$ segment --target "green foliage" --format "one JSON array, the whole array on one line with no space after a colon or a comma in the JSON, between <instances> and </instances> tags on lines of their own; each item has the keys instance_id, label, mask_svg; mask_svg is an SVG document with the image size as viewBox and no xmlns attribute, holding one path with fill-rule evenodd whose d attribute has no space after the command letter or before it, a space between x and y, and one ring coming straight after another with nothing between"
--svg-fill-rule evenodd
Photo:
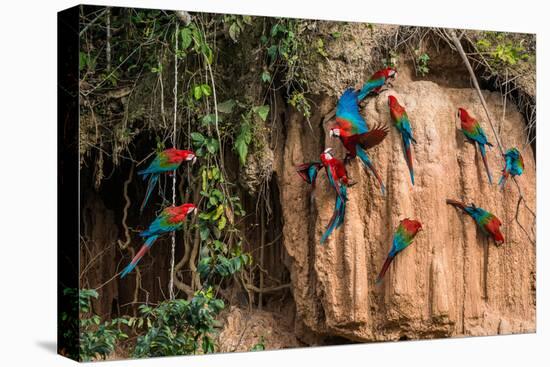
<instances>
[{"instance_id":1,"label":"green foliage","mask_svg":"<svg viewBox=\"0 0 550 367\"><path fill-rule=\"evenodd\" d=\"M249 120L243 116L239 132L236 138L235 143L235 149L238 154L240 163L241 165L245 165L248 154L248 147L251 142L252 136L252 126Z\"/></svg>"},{"instance_id":2,"label":"green foliage","mask_svg":"<svg viewBox=\"0 0 550 367\"><path fill-rule=\"evenodd\" d=\"M294 91L291 96L289 100L290 105L291 105L299 111L308 119L311 115L311 107L309 103L304 94L297 91Z\"/></svg>"},{"instance_id":3,"label":"green foliage","mask_svg":"<svg viewBox=\"0 0 550 367\"><path fill-rule=\"evenodd\" d=\"M242 16L240 15L224 15L224 23L228 26L227 31L231 39L236 43L240 35L244 30L246 25L252 25L252 17L247 15Z\"/></svg>"},{"instance_id":4,"label":"green foliage","mask_svg":"<svg viewBox=\"0 0 550 367\"><path fill-rule=\"evenodd\" d=\"M139 306L141 317L131 319L130 323L146 329L145 334L138 337L134 353L136 358L195 354L200 351L204 353L214 353L215 347L212 338L216 324L215 318L224 307L224 301L215 298L212 288L209 288L205 291L198 291L190 301L179 299L163 302L156 307L145 305Z\"/></svg>"},{"instance_id":5,"label":"green foliage","mask_svg":"<svg viewBox=\"0 0 550 367\"><path fill-rule=\"evenodd\" d=\"M277 73L282 76L282 84L289 90L288 101L308 118L310 115L310 105L304 95L308 89L308 83L304 73L305 53L311 51L316 52L323 57L328 57L323 39L319 37L313 43L313 47L311 47L307 40L302 36L304 31L304 25L297 20L289 19L278 19L276 23L272 25L268 33L262 35L260 41L266 51L267 61L267 69L262 72L262 81L267 82L273 80L273 75ZM332 37L338 37L341 35L338 34Z\"/></svg>"},{"instance_id":6,"label":"green foliage","mask_svg":"<svg viewBox=\"0 0 550 367\"><path fill-rule=\"evenodd\" d=\"M254 116L258 116L262 122L266 122L270 109L269 105L265 105L261 106L252 107L247 113L241 115L241 122L238 134L237 134L234 145L234 150L238 153L240 164L244 166L247 158L250 144L251 144L255 126L253 123Z\"/></svg>"},{"instance_id":7,"label":"green foliage","mask_svg":"<svg viewBox=\"0 0 550 367\"><path fill-rule=\"evenodd\" d=\"M220 241L214 241L214 247L215 251L205 251L205 253L198 265L198 271L202 279L207 282L215 275L223 278L228 277L244 269L245 265L250 265L252 260L250 255L242 252L240 244L231 251Z\"/></svg>"},{"instance_id":8,"label":"green foliage","mask_svg":"<svg viewBox=\"0 0 550 367\"><path fill-rule=\"evenodd\" d=\"M513 66L523 61L529 61L529 54L523 45L523 40L517 40L513 38L515 36L500 32L483 32L481 37L477 40L476 45L478 47L479 51L486 55L486 58L491 66L495 67L506 66Z\"/></svg>"},{"instance_id":9,"label":"green foliage","mask_svg":"<svg viewBox=\"0 0 550 367\"><path fill-rule=\"evenodd\" d=\"M419 50L416 50L415 52L417 56L416 67L417 73L421 75L422 76L426 76L429 72L428 61L429 63L430 58L428 54L426 53L422 53L421 54Z\"/></svg>"},{"instance_id":10,"label":"green foliage","mask_svg":"<svg viewBox=\"0 0 550 367\"><path fill-rule=\"evenodd\" d=\"M79 342L79 350L76 356L73 351L69 356L72 358L77 358L81 361L89 361L99 358L104 358L114 351L118 341L128 337L121 329L121 325L127 325L127 320L123 318L119 318L104 322L101 322L101 318L97 315L91 313L91 298L98 299L98 292L92 289L82 289L79 293L78 289L66 288L64 294L72 305L72 313L62 313L61 318L66 331L70 333L66 338L73 337L75 343ZM79 315L79 319L74 319L73 315ZM80 330L76 336L75 330Z\"/></svg>"},{"instance_id":11,"label":"green foliage","mask_svg":"<svg viewBox=\"0 0 550 367\"><path fill-rule=\"evenodd\" d=\"M254 345L250 350L251 351L264 351L265 349L265 341L263 336L261 336L259 342Z\"/></svg>"},{"instance_id":12,"label":"green foliage","mask_svg":"<svg viewBox=\"0 0 550 367\"><path fill-rule=\"evenodd\" d=\"M328 57L328 54L325 49L324 42L322 38L318 38L316 44L316 49L319 54L324 57Z\"/></svg>"},{"instance_id":13,"label":"green foliage","mask_svg":"<svg viewBox=\"0 0 550 367\"><path fill-rule=\"evenodd\" d=\"M392 50L391 52L390 50L388 57L382 59L382 64L383 62L384 67L396 67L398 54L396 51Z\"/></svg>"}]
</instances>

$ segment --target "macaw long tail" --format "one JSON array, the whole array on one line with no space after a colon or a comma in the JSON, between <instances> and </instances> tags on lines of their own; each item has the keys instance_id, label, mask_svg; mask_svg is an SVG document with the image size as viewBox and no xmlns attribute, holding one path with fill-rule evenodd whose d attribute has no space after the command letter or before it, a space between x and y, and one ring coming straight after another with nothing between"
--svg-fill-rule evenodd
<instances>
[{"instance_id":1,"label":"macaw long tail","mask_svg":"<svg viewBox=\"0 0 550 367\"><path fill-rule=\"evenodd\" d=\"M149 177L146 194L140 208L140 213L143 212L143 211L148 200L157 183L159 178L159 174L151 174Z\"/></svg>"},{"instance_id":2,"label":"macaw long tail","mask_svg":"<svg viewBox=\"0 0 550 367\"><path fill-rule=\"evenodd\" d=\"M368 168L373 174L377 180L380 186L383 196L385 193L385 187L381 178L371 161L367 154L362 148L358 147L357 148L357 155L364 166Z\"/></svg>"},{"instance_id":3,"label":"macaw long tail","mask_svg":"<svg viewBox=\"0 0 550 367\"><path fill-rule=\"evenodd\" d=\"M478 144L484 165L485 166L488 177L489 183L492 184L492 179L488 165L486 154L485 146L482 144Z\"/></svg>"},{"instance_id":4,"label":"macaw long tail","mask_svg":"<svg viewBox=\"0 0 550 367\"><path fill-rule=\"evenodd\" d=\"M447 204L452 205L460 209L461 209L466 212L465 209L466 205L462 202L450 199L447 199L446 202Z\"/></svg>"},{"instance_id":5,"label":"macaw long tail","mask_svg":"<svg viewBox=\"0 0 550 367\"><path fill-rule=\"evenodd\" d=\"M133 270L141 259L149 250L155 241L158 237L157 235L153 236L148 237L146 241L132 260L124 269L121 274L121 279L123 278Z\"/></svg>"},{"instance_id":6,"label":"macaw long tail","mask_svg":"<svg viewBox=\"0 0 550 367\"><path fill-rule=\"evenodd\" d=\"M403 139L406 162L409 170L412 184L414 185L414 176L413 165L411 149L411 139L407 136L403 135Z\"/></svg>"},{"instance_id":7,"label":"macaw long tail","mask_svg":"<svg viewBox=\"0 0 550 367\"><path fill-rule=\"evenodd\" d=\"M395 255L390 254L386 259L380 272L377 278L376 283L376 284L380 284L384 276L392 262L395 257Z\"/></svg>"},{"instance_id":8,"label":"macaw long tail","mask_svg":"<svg viewBox=\"0 0 550 367\"><path fill-rule=\"evenodd\" d=\"M347 198L346 187L342 185L341 190L341 195L338 195L336 198L333 216L332 217L326 230L321 239L320 243L324 244L332 232L337 228L342 225L344 221L346 200ZM344 200L340 197L343 196Z\"/></svg>"}]
</instances>

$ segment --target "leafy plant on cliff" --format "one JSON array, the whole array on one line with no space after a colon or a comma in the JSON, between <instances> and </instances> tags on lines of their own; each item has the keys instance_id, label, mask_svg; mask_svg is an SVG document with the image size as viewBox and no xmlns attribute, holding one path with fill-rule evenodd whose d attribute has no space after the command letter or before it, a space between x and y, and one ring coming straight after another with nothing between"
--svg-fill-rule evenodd
<instances>
[{"instance_id":1,"label":"leafy plant on cliff","mask_svg":"<svg viewBox=\"0 0 550 367\"><path fill-rule=\"evenodd\" d=\"M133 354L135 358L146 357L169 356L203 353L211 353L215 351L215 347L212 337L215 330L216 322L215 318L224 307L224 301L216 299L212 287L205 290L198 291L190 301L179 299L163 302L155 307L144 305L140 306L140 317L132 319L132 325L145 328L145 334L138 337L136 346Z\"/></svg>"},{"instance_id":2,"label":"leafy plant on cliff","mask_svg":"<svg viewBox=\"0 0 550 367\"><path fill-rule=\"evenodd\" d=\"M81 361L90 361L99 358L104 358L113 352L118 342L128 337L121 329L122 325L127 325L128 321L124 318L116 318L108 321L102 322L100 316L92 313L91 300L99 298L96 290L88 289L81 289L65 288L64 293L72 306L71 313L63 312L61 315L62 324L66 333L65 337L76 345L78 342L78 354L74 348L68 351L69 357L77 359ZM78 314L78 318L73 317Z\"/></svg>"}]
</instances>

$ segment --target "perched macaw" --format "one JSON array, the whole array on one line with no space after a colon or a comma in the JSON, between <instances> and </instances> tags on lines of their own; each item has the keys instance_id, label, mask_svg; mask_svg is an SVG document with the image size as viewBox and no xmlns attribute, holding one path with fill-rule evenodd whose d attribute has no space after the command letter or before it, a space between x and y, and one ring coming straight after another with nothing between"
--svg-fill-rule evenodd
<instances>
[{"instance_id":1,"label":"perched macaw","mask_svg":"<svg viewBox=\"0 0 550 367\"><path fill-rule=\"evenodd\" d=\"M145 242L129 264L124 269L121 274L121 278L123 278L132 271L140 260L149 250L158 237L163 234L178 230L182 227L187 215L193 213L197 213L197 207L191 203L187 203L180 206L173 206L165 208L157 218L152 222L147 230L141 232L139 236L146 238Z\"/></svg>"},{"instance_id":2,"label":"perched macaw","mask_svg":"<svg viewBox=\"0 0 550 367\"><path fill-rule=\"evenodd\" d=\"M323 244L332 232L335 229L342 225L344 221L346 203L347 199L347 187L350 183L348 177L345 165L342 161L332 156L331 152L332 148L327 148L320 156L322 164L325 168L326 173L329 183L335 190L337 195L336 197L334 211L333 215L326 230L321 239L320 243Z\"/></svg>"},{"instance_id":3,"label":"perched macaw","mask_svg":"<svg viewBox=\"0 0 550 367\"><path fill-rule=\"evenodd\" d=\"M385 188L381 178L367 154L365 150L373 147L381 143L388 134L388 130L386 126L377 126L369 131L366 122L359 112L357 92L350 88L343 93L338 102L336 110L336 120L329 133L330 137L338 137L348 152L344 161L349 163L349 160L359 156L361 162L365 168L369 168L379 182L382 192L385 193Z\"/></svg>"},{"instance_id":4,"label":"perched macaw","mask_svg":"<svg viewBox=\"0 0 550 367\"><path fill-rule=\"evenodd\" d=\"M410 144L411 144L411 141L416 144L416 140L412 137L412 131L409 118L404 108L402 107L394 96L390 95L388 98L388 102L392 119L396 127L401 134L404 146L405 155L406 161L409 171L411 180L414 186L414 176L412 156Z\"/></svg>"},{"instance_id":5,"label":"perched macaw","mask_svg":"<svg viewBox=\"0 0 550 367\"><path fill-rule=\"evenodd\" d=\"M507 179L509 175L514 176L518 176L522 175L524 168L524 162L522 156L517 148L508 149L504 155L505 161L505 166L502 172L502 176L499 181L499 186L504 187Z\"/></svg>"},{"instance_id":6,"label":"perched macaw","mask_svg":"<svg viewBox=\"0 0 550 367\"><path fill-rule=\"evenodd\" d=\"M181 150L174 148L170 148L158 153L154 160L150 164L147 168L138 172L138 175L143 176L143 180L149 178L146 194L139 211L142 212L151 194L157 183L161 173L172 173L185 161L190 161L194 164L196 160L195 154L189 150Z\"/></svg>"},{"instance_id":7,"label":"perched macaw","mask_svg":"<svg viewBox=\"0 0 550 367\"><path fill-rule=\"evenodd\" d=\"M422 231L422 226L420 222L416 220L412 220L408 218L401 220L401 221L396 230L393 237L392 246L389 253L377 278L376 283L379 284L382 280L385 274L396 255L407 247L411 244L414 238L421 229Z\"/></svg>"},{"instance_id":8,"label":"perched macaw","mask_svg":"<svg viewBox=\"0 0 550 367\"><path fill-rule=\"evenodd\" d=\"M347 199L347 187L352 185L348 177L345 165L342 161L333 157L331 153L332 148L327 148L320 156L321 162L313 162L304 164L297 166L297 172L305 181L315 187L316 180L318 172L321 168L325 168L326 173L329 183L336 193L336 198L334 212L327 228L321 239L321 244L323 244L334 229L339 227L343 223L345 212L345 207Z\"/></svg>"},{"instance_id":9,"label":"perched macaw","mask_svg":"<svg viewBox=\"0 0 550 367\"><path fill-rule=\"evenodd\" d=\"M396 69L391 67L387 67L374 73L369 79L362 87L358 94L358 100L360 101L364 99L368 94L372 92L378 94L382 88L390 78L392 79L396 77L397 73Z\"/></svg>"},{"instance_id":10,"label":"perched macaw","mask_svg":"<svg viewBox=\"0 0 550 367\"><path fill-rule=\"evenodd\" d=\"M462 202L450 199L446 199L447 204L452 205L462 210L473 218L477 224L484 234L490 237L495 240L496 244L500 244L504 242L504 237L501 232L500 228L502 224L500 220L494 215L487 211L481 208L477 207L473 204L467 205Z\"/></svg>"},{"instance_id":11,"label":"perched macaw","mask_svg":"<svg viewBox=\"0 0 550 367\"><path fill-rule=\"evenodd\" d=\"M473 142L478 144L479 148L482 158L484 164L487 172L489 183L492 184L492 179L488 165L486 154L485 145L492 147L492 144L488 142L487 136L481 127L477 120L470 116L466 110L460 107L457 114L461 122L461 129L462 131L469 141Z\"/></svg>"}]
</instances>

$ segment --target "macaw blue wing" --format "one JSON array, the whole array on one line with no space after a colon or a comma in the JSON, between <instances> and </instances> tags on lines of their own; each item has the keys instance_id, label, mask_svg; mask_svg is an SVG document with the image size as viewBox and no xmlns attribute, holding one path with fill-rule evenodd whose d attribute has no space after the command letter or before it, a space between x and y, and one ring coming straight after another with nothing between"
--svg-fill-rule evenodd
<instances>
[{"instance_id":1,"label":"macaw blue wing","mask_svg":"<svg viewBox=\"0 0 550 367\"><path fill-rule=\"evenodd\" d=\"M338 124L345 124L341 128L349 131L350 135L361 134L368 132L368 127L365 120L359 111L357 92L352 88L348 88L339 99L336 110L336 119Z\"/></svg>"}]
</instances>

